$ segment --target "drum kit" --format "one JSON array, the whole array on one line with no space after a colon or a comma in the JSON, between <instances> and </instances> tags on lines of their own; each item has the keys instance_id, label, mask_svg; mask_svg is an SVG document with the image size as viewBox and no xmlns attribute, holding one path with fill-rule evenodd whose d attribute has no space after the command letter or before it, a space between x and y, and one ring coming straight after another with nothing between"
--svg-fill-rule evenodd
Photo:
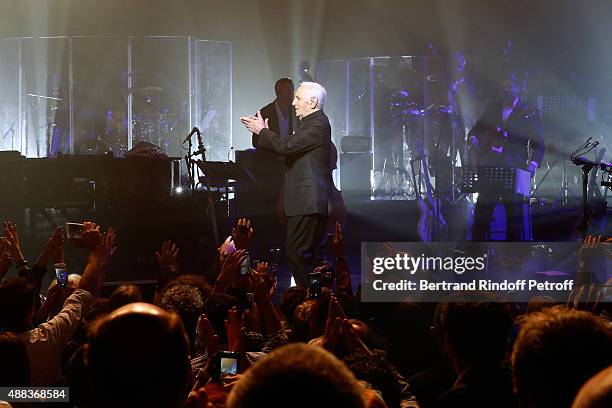
<instances>
[{"instance_id":1,"label":"drum kit","mask_svg":"<svg viewBox=\"0 0 612 408\"><path fill-rule=\"evenodd\" d=\"M374 172L374 198L395 200L414 199L421 189L420 178L414 176L415 172L421 174L424 169L414 169L423 163L415 147L417 143L424 144L426 125L430 130L435 128L441 131L451 132L450 155L447 160L452 161L452 185L444 195L449 202L454 203L459 199L459 177L455 173L457 150L460 143L457 139L465 136L455 127L457 114L454 104L432 104L426 107L415 101L413 96L407 90L399 89L392 92L389 103L390 119L398 125L393 127L402 133L402 146L394 146L383 161L383 169ZM432 156L429 161L428 170L435 176L437 170L435 161ZM429 142L429 152L436 149L437 144ZM430 135L430 141L438 138L434 135Z\"/></svg>"},{"instance_id":2,"label":"drum kit","mask_svg":"<svg viewBox=\"0 0 612 408\"><path fill-rule=\"evenodd\" d=\"M164 89L160 87L152 86L137 89L133 91L133 102L134 112L132 118L133 146L143 141L159 147L165 154L170 147L171 135L179 119L179 114L172 112L162 104ZM90 136L91 142L83 144L83 154L102 153L110 153L116 157L123 157L128 149L127 139L129 122L126 107L119 109L109 109L105 115L104 129L93 131Z\"/></svg>"}]
</instances>

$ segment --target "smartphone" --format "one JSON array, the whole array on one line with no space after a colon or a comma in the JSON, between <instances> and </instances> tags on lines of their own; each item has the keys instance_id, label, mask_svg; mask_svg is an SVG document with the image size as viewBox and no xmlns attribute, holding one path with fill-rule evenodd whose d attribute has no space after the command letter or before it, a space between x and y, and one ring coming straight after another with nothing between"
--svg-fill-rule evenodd
<instances>
[{"instance_id":1,"label":"smartphone","mask_svg":"<svg viewBox=\"0 0 612 408\"><path fill-rule=\"evenodd\" d=\"M65 226L66 236L67 239L78 239L82 238L83 228L84 230L84 225L81 223L76 223L66 222Z\"/></svg>"},{"instance_id":2,"label":"smartphone","mask_svg":"<svg viewBox=\"0 0 612 408\"><path fill-rule=\"evenodd\" d=\"M248 275L249 271L251 267L251 258L249 253L246 253L246 257L240 267L240 275L243 276Z\"/></svg>"},{"instance_id":3,"label":"smartphone","mask_svg":"<svg viewBox=\"0 0 612 408\"><path fill-rule=\"evenodd\" d=\"M68 272L64 263L58 263L54 265L55 267L55 271L57 283L58 286L63 287L67 287L68 285Z\"/></svg>"},{"instance_id":4,"label":"smartphone","mask_svg":"<svg viewBox=\"0 0 612 408\"><path fill-rule=\"evenodd\" d=\"M238 372L239 352L223 351L219 351L220 359L220 379L223 381L224 378L231 375L236 375Z\"/></svg>"}]
</instances>

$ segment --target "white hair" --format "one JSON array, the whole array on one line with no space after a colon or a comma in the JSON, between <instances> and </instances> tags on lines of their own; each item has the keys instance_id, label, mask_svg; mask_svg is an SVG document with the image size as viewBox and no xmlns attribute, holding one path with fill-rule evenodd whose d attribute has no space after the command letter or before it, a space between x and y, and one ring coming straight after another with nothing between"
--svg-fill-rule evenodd
<instances>
[{"instance_id":1,"label":"white hair","mask_svg":"<svg viewBox=\"0 0 612 408\"><path fill-rule=\"evenodd\" d=\"M309 98L313 97L317 99L317 104L316 109L323 109L327 96L327 92L325 88L321 84L314 82L303 82L299 85L306 90L306 97Z\"/></svg>"}]
</instances>

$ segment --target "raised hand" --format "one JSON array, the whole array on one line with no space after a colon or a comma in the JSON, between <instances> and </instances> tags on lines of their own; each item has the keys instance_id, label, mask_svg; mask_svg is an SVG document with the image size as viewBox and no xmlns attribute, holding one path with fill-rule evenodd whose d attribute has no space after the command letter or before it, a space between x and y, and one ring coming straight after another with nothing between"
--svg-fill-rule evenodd
<instances>
[{"instance_id":1,"label":"raised hand","mask_svg":"<svg viewBox=\"0 0 612 408\"><path fill-rule=\"evenodd\" d=\"M14 262L17 264L25 262L25 259L22 253L19 235L15 224L9 221L5 221L3 224L4 231L3 232L3 236L8 243L8 251Z\"/></svg>"},{"instance_id":2,"label":"raised hand","mask_svg":"<svg viewBox=\"0 0 612 408\"><path fill-rule=\"evenodd\" d=\"M261 305L269 299L269 290L263 277L256 273L250 273L248 277L249 283L258 305Z\"/></svg>"},{"instance_id":3,"label":"raised hand","mask_svg":"<svg viewBox=\"0 0 612 408\"><path fill-rule=\"evenodd\" d=\"M603 310L602 300L605 298L605 292L606 286L591 284L584 285L575 288L570 292L566 306L569 308L588 311L598 316Z\"/></svg>"},{"instance_id":4,"label":"raised hand","mask_svg":"<svg viewBox=\"0 0 612 408\"><path fill-rule=\"evenodd\" d=\"M260 275L268 275L270 269L269 264L268 262L258 262L254 271Z\"/></svg>"},{"instance_id":5,"label":"raised hand","mask_svg":"<svg viewBox=\"0 0 612 408\"><path fill-rule=\"evenodd\" d=\"M239 250L228 255L223 263L220 274L217 279L217 283L220 285L225 286L229 285L237 279L239 275L240 266L244 261L247 257L244 250Z\"/></svg>"},{"instance_id":6,"label":"raised hand","mask_svg":"<svg viewBox=\"0 0 612 408\"><path fill-rule=\"evenodd\" d=\"M9 269L12 264L12 258L9 252L9 247L10 245L5 237L0 236L0 280L5 276Z\"/></svg>"},{"instance_id":7,"label":"raised hand","mask_svg":"<svg viewBox=\"0 0 612 408\"><path fill-rule=\"evenodd\" d=\"M327 324L321 341L320 346L333 353L337 351L340 344L342 340L342 319L338 317L332 321Z\"/></svg>"},{"instance_id":8,"label":"raised hand","mask_svg":"<svg viewBox=\"0 0 612 408\"><path fill-rule=\"evenodd\" d=\"M10 245L11 245L7 239L3 236L0 236L0 257L10 257Z\"/></svg>"},{"instance_id":9,"label":"raised hand","mask_svg":"<svg viewBox=\"0 0 612 408\"><path fill-rule=\"evenodd\" d=\"M174 272L178 271L178 260L179 248L172 241L168 240L163 243L160 251L155 253L158 264L162 270L170 271Z\"/></svg>"},{"instance_id":10,"label":"raised hand","mask_svg":"<svg viewBox=\"0 0 612 408\"><path fill-rule=\"evenodd\" d=\"M102 235L100 231L100 227L96 224L92 222L83 222L83 229L80 241L83 247L88 248L92 250L98 247L102 239Z\"/></svg>"},{"instance_id":11,"label":"raised hand","mask_svg":"<svg viewBox=\"0 0 612 408\"><path fill-rule=\"evenodd\" d=\"M239 118L241 121L249 131L255 134L260 134L261 130L268 127L268 120L263 119L259 111L256 116L248 116Z\"/></svg>"},{"instance_id":12,"label":"raised hand","mask_svg":"<svg viewBox=\"0 0 612 408\"><path fill-rule=\"evenodd\" d=\"M219 365L218 367L219 360L215 358L219 351L219 338L206 315L202 314L198 321L196 332L197 339L196 343L204 344L207 360L205 366L199 370L194 381L193 390L203 387L210 379L214 378L218 375Z\"/></svg>"},{"instance_id":13,"label":"raised hand","mask_svg":"<svg viewBox=\"0 0 612 408\"><path fill-rule=\"evenodd\" d=\"M116 246L117 236L116 232L113 227L109 227L106 233L103 237L98 247L98 250L101 257L101 261L103 265L106 265L116 250Z\"/></svg>"},{"instance_id":14,"label":"raised hand","mask_svg":"<svg viewBox=\"0 0 612 408\"><path fill-rule=\"evenodd\" d=\"M260 332L261 330L261 325L258 319L258 311L256 303L253 303L253 311L245 309L242 314L242 325L247 331L251 331Z\"/></svg>"},{"instance_id":15,"label":"raised hand","mask_svg":"<svg viewBox=\"0 0 612 408\"><path fill-rule=\"evenodd\" d=\"M596 255L598 246L602 239L601 235L596 237L596 236L589 235L585 239L579 251L579 263L584 264L592 262Z\"/></svg>"},{"instance_id":16,"label":"raised hand","mask_svg":"<svg viewBox=\"0 0 612 408\"><path fill-rule=\"evenodd\" d=\"M239 312L236 305L229 310L228 315L228 319L224 320L224 325L227 333L228 349L230 351L240 351L241 345L241 336L242 322L240 317Z\"/></svg>"},{"instance_id":17,"label":"raised hand","mask_svg":"<svg viewBox=\"0 0 612 408\"><path fill-rule=\"evenodd\" d=\"M254 234L254 231L250 220L246 218L242 218L238 220L236 227L232 231L232 237L235 244L236 249L249 249L251 246Z\"/></svg>"},{"instance_id":18,"label":"raised hand","mask_svg":"<svg viewBox=\"0 0 612 408\"><path fill-rule=\"evenodd\" d=\"M209 407L207 394L205 388L205 387L201 387L190 391L187 398L183 404L181 408L205 408Z\"/></svg>"},{"instance_id":19,"label":"raised hand","mask_svg":"<svg viewBox=\"0 0 612 408\"><path fill-rule=\"evenodd\" d=\"M325 330L326 332L331 330L331 326L335 323L336 319L342 320L346 319L346 315L336 297L332 295L330 297L326 322Z\"/></svg>"},{"instance_id":20,"label":"raised hand","mask_svg":"<svg viewBox=\"0 0 612 408\"><path fill-rule=\"evenodd\" d=\"M52 261L55 263L64 263L64 259L63 242L64 242L63 233L61 227L56 227L53 233L48 239L45 244L42 251L37 260L36 265L42 268L46 268L48 264Z\"/></svg>"},{"instance_id":21,"label":"raised hand","mask_svg":"<svg viewBox=\"0 0 612 408\"><path fill-rule=\"evenodd\" d=\"M210 358L214 356L218 353L219 349L219 336L215 332L210 322L204 313L199 320L197 332L203 342L207 354Z\"/></svg>"},{"instance_id":22,"label":"raised hand","mask_svg":"<svg viewBox=\"0 0 612 408\"><path fill-rule=\"evenodd\" d=\"M263 277L252 271L248 276L250 286L256 300L256 304L260 313L263 317L268 333L275 333L281 330L282 325L279 317L274 308L269 296L270 294L268 287Z\"/></svg>"},{"instance_id":23,"label":"raised hand","mask_svg":"<svg viewBox=\"0 0 612 408\"><path fill-rule=\"evenodd\" d=\"M40 322L44 322L48 320L48 318L53 316L61 310L66 299L74 292L75 288L72 286L63 287L56 284L49 289L46 300L36 314L36 321Z\"/></svg>"},{"instance_id":24,"label":"raised hand","mask_svg":"<svg viewBox=\"0 0 612 408\"><path fill-rule=\"evenodd\" d=\"M224 391L228 392L229 393L234 386L238 383L243 376L243 374L237 374L233 375L229 375L224 378L224 382L223 387Z\"/></svg>"},{"instance_id":25,"label":"raised hand","mask_svg":"<svg viewBox=\"0 0 612 408\"><path fill-rule=\"evenodd\" d=\"M54 248L52 256L52 261L55 263L65 263L64 250L65 237L62 228L58 227L52 236L54 244Z\"/></svg>"},{"instance_id":26,"label":"raised hand","mask_svg":"<svg viewBox=\"0 0 612 408\"><path fill-rule=\"evenodd\" d=\"M330 244L334 253L336 257L344 257L344 244L341 224L338 222L336 222L335 229L335 235L329 234L328 239L330 240Z\"/></svg>"},{"instance_id":27,"label":"raised hand","mask_svg":"<svg viewBox=\"0 0 612 408\"><path fill-rule=\"evenodd\" d=\"M268 288L269 294L269 298L272 299L276 291L278 284L277 278L269 273L271 269L268 262L259 262L256 267L254 272L258 275L263 278Z\"/></svg>"},{"instance_id":28,"label":"raised hand","mask_svg":"<svg viewBox=\"0 0 612 408\"><path fill-rule=\"evenodd\" d=\"M342 324L342 330L343 342L348 352L353 353L359 351L363 352L369 355L372 355L372 353L355 331L352 325L348 319L343 319Z\"/></svg>"}]
</instances>

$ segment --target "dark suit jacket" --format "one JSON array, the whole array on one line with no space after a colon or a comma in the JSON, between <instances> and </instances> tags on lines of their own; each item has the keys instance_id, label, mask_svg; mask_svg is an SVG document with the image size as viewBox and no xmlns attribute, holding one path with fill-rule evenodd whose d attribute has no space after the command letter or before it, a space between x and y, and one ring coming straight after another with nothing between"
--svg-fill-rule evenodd
<instances>
[{"instance_id":1,"label":"dark suit jacket","mask_svg":"<svg viewBox=\"0 0 612 408\"><path fill-rule=\"evenodd\" d=\"M262 147L258 147L255 142L257 135L252 134L252 145L256 148L255 155L253 173L254 176L262 188L264 193L269 193L268 195L278 195L283 185L285 168L284 159L271 150ZM260 109L261 114L264 119L268 119L268 125L270 130L277 134L280 133L279 126L279 122L274 101ZM297 123L294 108L290 106L289 115L288 134L293 134L293 124Z\"/></svg>"},{"instance_id":2,"label":"dark suit jacket","mask_svg":"<svg viewBox=\"0 0 612 408\"><path fill-rule=\"evenodd\" d=\"M525 168L527 161L535 161L539 165L542 161L544 150L544 144L542 134L540 116L538 110L528 106L520 100L504 124L503 119L503 109L501 100L489 104L485 109L482 115L470 132L469 136L473 135L479 138L488 130L500 127L508 132L508 140L503 146L503 153L499 155L494 153L489 155L489 161L479 164L506 167ZM528 152L527 145L529 140L533 153L529 159Z\"/></svg>"},{"instance_id":3,"label":"dark suit jacket","mask_svg":"<svg viewBox=\"0 0 612 408\"><path fill-rule=\"evenodd\" d=\"M269 129L264 129L253 138L254 145L258 148L268 149L284 157L287 169L285 173L284 188L284 204L286 216L291 216L313 214L328 215L328 202L330 198L331 186L331 172L329 163L331 139L331 129L328 118L323 111L317 111L304 117L300 126L293 135L283 139L276 133Z\"/></svg>"},{"instance_id":4,"label":"dark suit jacket","mask_svg":"<svg viewBox=\"0 0 612 408\"><path fill-rule=\"evenodd\" d=\"M259 110L263 118L268 120L269 129L278 134L280 133L278 116L277 115L275 104L275 100ZM293 133L294 126L297 122L297 118L295 116L295 111L293 106L290 106L289 111L289 134ZM253 143L253 147L256 147ZM256 135L253 135L254 138Z\"/></svg>"}]
</instances>

